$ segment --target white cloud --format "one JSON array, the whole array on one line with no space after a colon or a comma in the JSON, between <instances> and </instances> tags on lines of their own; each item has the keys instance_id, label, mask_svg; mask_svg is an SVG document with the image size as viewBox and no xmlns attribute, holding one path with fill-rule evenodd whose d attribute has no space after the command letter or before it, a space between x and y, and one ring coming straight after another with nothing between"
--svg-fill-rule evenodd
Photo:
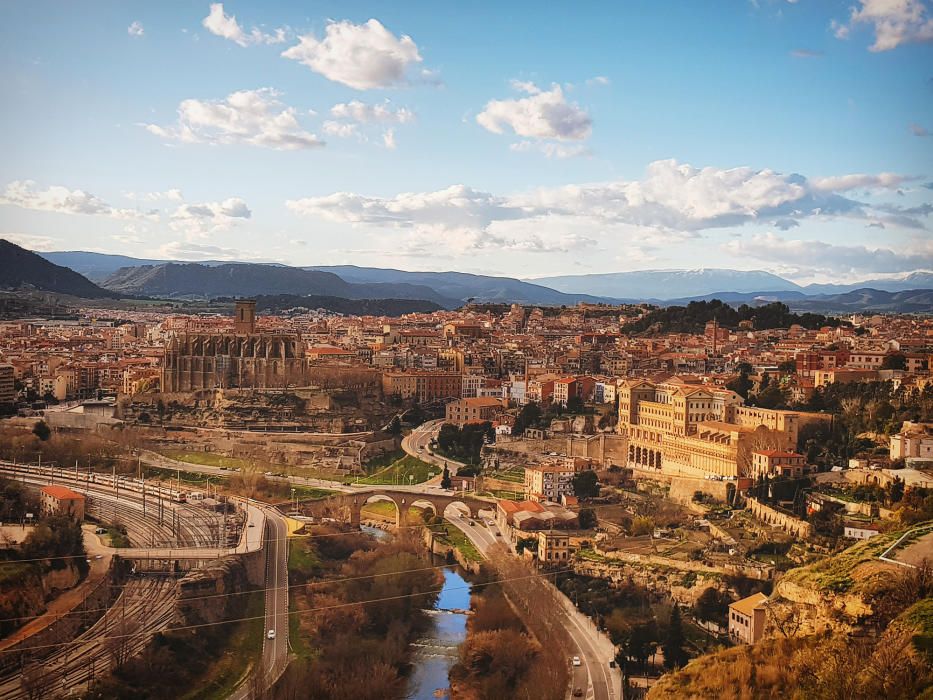
<instances>
[{"instance_id":1,"label":"white cloud","mask_svg":"<svg viewBox=\"0 0 933 700\"><path fill-rule=\"evenodd\" d=\"M397 146L395 138L395 134L394 129L390 128L383 133L383 143L386 149L395 150Z\"/></svg>"},{"instance_id":2,"label":"white cloud","mask_svg":"<svg viewBox=\"0 0 933 700\"><path fill-rule=\"evenodd\" d=\"M848 38L857 25L869 25L874 29L875 40L868 50L875 52L887 51L908 43L925 43L933 41L933 19L924 0L859 0L859 6L851 8L849 20L844 23L834 21L831 25L837 38L843 39Z\"/></svg>"},{"instance_id":3,"label":"white cloud","mask_svg":"<svg viewBox=\"0 0 933 700\"><path fill-rule=\"evenodd\" d=\"M526 140L510 144L510 150L517 152L523 152L536 151L540 152L549 158L563 159L587 155L590 155L590 150L584 146L579 144L570 145L559 143L550 142L530 141Z\"/></svg>"},{"instance_id":4,"label":"white cloud","mask_svg":"<svg viewBox=\"0 0 933 700\"><path fill-rule=\"evenodd\" d=\"M531 241L534 233L549 230L552 238L573 228L584 236L599 235L602 240L635 239L660 245L698 236L705 229L741 227L746 224L774 225L786 231L803 220L844 218L869 223L878 222L909 229L925 229L922 219L933 212L929 205L904 209L893 205L864 203L844 196L848 188L891 187L906 178L895 174L841 176L810 181L798 174L785 175L771 170L698 168L668 160L651 163L642 179L541 188L524 193L504 196L457 185L433 192L402 193L394 197L371 197L347 192L287 201L287 207L298 215L375 228L411 230L447 241L466 237L474 248L484 240Z\"/></svg>"},{"instance_id":5,"label":"white cloud","mask_svg":"<svg viewBox=\"0 0 933 700\"><path fill-rule=\"evenodd\" d=\"M364 24L354 24L348 21L330 22L325 31L323 40L310 33L299 37L299 43L283 52L284 57L298 61L328 79L359 90L390 87L407 81L407 75L411 66L421 63L422 59L415 43L409 36L396 37L376 19L371 19Z\"/></svg>"},{"instance_id":6,"label":"white cloud","mask_svg":"<svg viewBox=\"0 0 933 700\"><path fill-rule=\"evenodd\" d=\"M330 120L324 122L322 126L324 133L341 138L348 138L358 134L358 128L357 124L345 123Z\"/></svg>"},{"instance_id":7,"label":"white cloud","mask_svg":"<svg viewBox=\"0 0 933 700\"><path fill-rule=\"evenodd\" d=\"M734 240L722 245L726 251L739 257L750 257L770 263L788 266L799 274L805 272L809 274L819 273L836 275L872 273L893 273L913 271L921 269L933 269L933 242L929 241L914 246L912 250L902 252L880 247L874 248L858 245L848 246L810 240L788 240L770 232L745 239Z\"/></svg>"},{"instance_id":8,"label":"white cloud","mask_svg":"<svg viewBox=\"0 0 933 700\"><path fill-rule=\"evenodd\" d=\"M125 192L123 196L131 200L153 202L165 200L181 202L184 199L182 191L178 188L172 188L168 190L159 192L144 192L140 193L132 192Z\"/></svg>"},{"instance_id":9,"label":"white cloud","mask_svg":"<svg viewBox=\"0 0 933 700\"><path fill-rule=\"evenodd\" d=\"M187 261L210 260L221 260L240 261L249 257L238 249L179 241L171 241L150 252L153 257Z\"/></svg>"},{"instance_id":10,"label":"white cloud","mask_svg":"<svg viewBox=\"0 0 933 700\"><path fill-rule=\"evenodd\" d=\"M596 76L586 80L586 84L589 86L607 86L611 84L610 78L601 75L600 76Z\"/></svg>"},{"instance_id":11,"label":"white cloud","mask_svg":"<svg viewBox=\"0 0 933 700\"><path fill-rule=\"evenodd\" d=\"M47 211L68 214L100 215L120 219L150 218L158 216L156 211L143 212L127 209L117 209L90 193L77 189L73 190L60 186L51 186L44 190L37 189L35 182L30 180L10 182L0 197L0 203L38 211Z\"/></svg>"},{"instance_id":12,"label":"white cloud","mask_svg":"<svg viewBox=\"0 0 933 700\"><path fill-rule=\"evenodd\" d=\"M229 198L220 202L209 202L180 205L171 215L170 227L174 230L185 232L191 236L204 236L219 231L228 229L238 221L251 218L252 214L245 201L239 198Z\"/></svg>"},{"instance_id":13,"label":"white cloud","mask_svg":"<svg viewBox=\"0 0 933 700\"><path fill-rule=\"evenodd\" d=\"M14 244L32 251L48 252L56 250L60 245L56 240L50 237L29 234L7 233L0 233L0 239L4 239Z\"/></svg>"},{"instance_id":14,"label":"white cloud","mask_svg":"<svg viewBox=\"0 0 933 700\"><path fill-rule=\"evenodd\" d=\"M554 83L549 91L542 91L532 83L513 83L513 87L529 94L529 97L507 100L492 100L487 103L483 111L477 115L476 120L483 128L500 135L509 129L519 136L536 139L579 140L587 138L591 134L592 121L587 112L576 104L567 102L560 86Z\"/></svg>"},{"instance_id":15,"label":"white cloud","mask_svg":"<svg viewBox=\"0 0 933 700\"><path fill-rule=\"evenodd\" d=\"M144 36L144 28L142 24L138 21L133 21L129 26L127 30L128 34L132 37L136 37L136 38Z\"/></svg>"},{"instance_id":16,"label":"white cloud","mask_svg":"<svg viewBox=\"0 0 933 700\"><path fill-rule=\"evenodd\" d=\"M281 93L271 88L237 91L218 101L183 100L178 107L178 120L176 125L165 127L153 124L142 125L151 133L167 140L189 143L228 144L244 144L280 150L296 150L323 146L324 142L314 134L303 129L298 120L296 108L285 106L277 99Z\"/></svg>"},{"instance_id":17,"label":"white cloud","mask_svg":"<svg viewBox=\"0 0 933 700\"><path fill-rule=\"evenodd\" d=\"M809 59L810 58L821 58L825 54L821 51L801 48L790 50L790 55L795 58Z\"/></svg>"},{"instance_id":18,"label":"white cloud","mask_svg":"<svg viewBox=\"0 0 933 700\"><path fill-rule=\"evenodd\" d=\"M281 28L277 29L270 35L254 27L249 33L245 32L233 15L229 16L224 13L223 3L211 3L209 15L203 19L202 25L211 33L234 42L243 47L256 44L276 44L285 42L285 30Z\"/></svg>"},{"instance_id":19,"label":"white cloud","mask_svg":"<svg viewBox=\"0 0 933 700\"><path fill-rule=\"evenodd\" d=\"M850 174L839 176L816 178L810 181L814 189L827 192L834 191L846 191L858 189L897 189L901 184L918 178L889 172L883 172L875 175L869 174Z\"/></svg>"},{"instance_id":20,"label":"white cloud","mask_svg":"<svg viewBox=\"0 0 933 700\"><path fill-rule=\"evenodd\" d=\"M393 108L388 101L376 104L367 104L357 100L353 100L346 103L335 104L330 111L332 116L338 119L345 119L363 123L393 123L404 124L414 120L414 112L406 108Z\"/></svg>"}]
</instances>

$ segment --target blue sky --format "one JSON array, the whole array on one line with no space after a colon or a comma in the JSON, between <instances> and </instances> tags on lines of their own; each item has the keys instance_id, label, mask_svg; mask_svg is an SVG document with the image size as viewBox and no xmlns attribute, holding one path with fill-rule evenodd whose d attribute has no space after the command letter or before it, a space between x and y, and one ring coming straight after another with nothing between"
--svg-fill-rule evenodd
<instances>
[{"instance_id":1,"label":"blue sky","mask_svg":"<svg viewBox=\"0 0 933 700\"><path fill-rule=\"evenodd\" d=\"M0 119L0 235L37 250L82 249L158 258L272 260L296 264L353 264L428 270L452 269L526 277L653 268L725 267L770 270L799 281L854 280L933 268L933 238L929 230L933 196L933 11L928 0L904 0L570 3L292 2L31 2L0 4L0 85L6 98Z\"/></svg>"}]
</instances>

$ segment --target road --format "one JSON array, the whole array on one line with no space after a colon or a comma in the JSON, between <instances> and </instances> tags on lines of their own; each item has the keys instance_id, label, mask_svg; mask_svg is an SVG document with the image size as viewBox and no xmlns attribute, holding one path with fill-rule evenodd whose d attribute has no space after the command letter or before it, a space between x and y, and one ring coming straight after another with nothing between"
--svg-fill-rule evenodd
<instances>
[{"instance_id":1,"label":"road","mask_svg":"<svg viewBox=\"0 0 933 700\"><path fill-rule=\"evenodd\" d=\"M265 602L262 655L261 659L260 676L251 675L229 696L229 700L248 700L256 696L259 689L269 688L277 681L288 665L289 643L289 626L288 605L289 599L287 557L288 547L286 521L274 508L263 507L266 560L265 583ZM275 634L273 639L268 638L269 630L274 630Z\"/></svg>"},{"instance_id":2,"label":"road","mask_svg":"<svg viewBox=\"0 0 933 700\"><path fill-rule=\"evenodd\" d=\"M457 474L459 468L467 465L455 460L436 455L430 450L430 444L445 421L442 419L427 422L413 429L411 433L402 440L401 447L406 453L423 461L440 467L447 466L452 476ZM435 477L438 482L441 477Z\"/></svg>"},{"instance_id":3,"label":"road","mask_svg":"<svg viewBox=\"0 0 933 700\"><path fill-rule=\"evenodd\" d=\"M559 602L565 627L579 651L581 666L572 668L572 678L573 688L585 689L584 697L594 700L621 700L621 677L619 671L609 668L609 662L614 660L615 650L611 642L599 632L591 621L577 611L569 599L548 583L552 589L553 597ZM486 518L471 524L471 519L458 515L446 518L453 524L463 531L484 557L489 558L493 546L506 542L494 520Z\"/></svg>"}]
</instances>

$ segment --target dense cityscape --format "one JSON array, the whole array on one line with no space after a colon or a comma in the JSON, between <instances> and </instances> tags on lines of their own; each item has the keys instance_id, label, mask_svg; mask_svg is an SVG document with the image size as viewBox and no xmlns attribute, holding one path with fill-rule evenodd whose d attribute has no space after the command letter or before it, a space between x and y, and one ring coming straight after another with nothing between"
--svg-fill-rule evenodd
<instances>
[{"instance_id":1,"label":"dense cityscape","mask_svg":"<svg viewBox=\"0 0 933 700\"><path fill-rule=\"evenodd\" d=\"M930 53L933 36L932 0L753 0L735 3L371 3L101 3L10 0L0 6L0 82L7 100L0 118L0 644L0 700L896 700L933 699L933 272Z\"/></svg>"}]
</instances>

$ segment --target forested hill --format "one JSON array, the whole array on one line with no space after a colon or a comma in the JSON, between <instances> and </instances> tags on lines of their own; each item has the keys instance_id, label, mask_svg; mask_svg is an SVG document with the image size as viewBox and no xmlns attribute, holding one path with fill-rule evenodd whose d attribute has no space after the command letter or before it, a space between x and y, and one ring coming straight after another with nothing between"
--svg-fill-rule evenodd
<instances>
[{"instance_id":1,"label":"forested hill","mask_svg":"<svg viewBox=\"0 0 933 700\"><path fill-rule=\"evenodd\" d=\"M817 329L824 326L837 326L847 324L845 321L815 313L793 314L785 304L778 302L753 307L746 304L734 308L716 299L708 301L695 301L683 306L672 306L651 311L640 319L625 326L627 330L633 333L668 333L672 332L691 333L702 333L707 322L714 320L725 328L736 328L743 321L751 321L755 330L779 328L787 328L792 325L796 324L808 329Z\"/></svg>"}]
</instances>

